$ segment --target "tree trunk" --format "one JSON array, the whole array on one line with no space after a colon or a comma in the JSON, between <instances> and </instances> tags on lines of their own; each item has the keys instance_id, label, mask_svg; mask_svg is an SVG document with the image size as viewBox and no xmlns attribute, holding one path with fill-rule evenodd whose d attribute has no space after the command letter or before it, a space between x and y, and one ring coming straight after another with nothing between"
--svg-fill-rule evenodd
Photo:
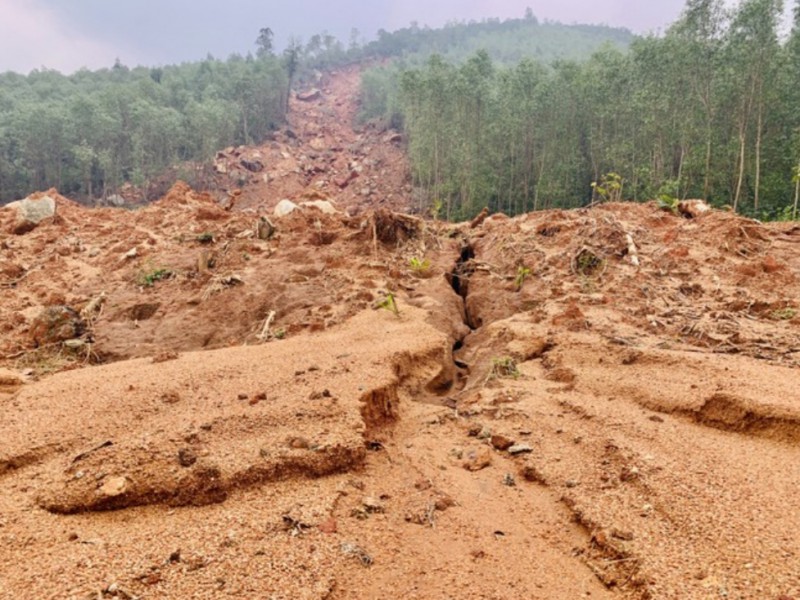
<instances>
[{"instance_id":1,"label":"tree trunk","mask_svg":"<svg viewBox=\"0 0 800 600\"><path fill-rule=\"evenodd\" d=\"M759 206L760 179L761 177L761 153L762 137L763 115L763 102L759 102L756 136L755 157L755 176L754 199L754 210L758 212Z\"/></svg>"},{"instance_id":2,"label":"tree trunk","mask_svg":"<svg viewBox=\"0 0 800 600\"><path fill-rule=\"evenodd\" d=\"M740 125L739 137L740 149L738 163L738 170L737 181L734 198L733 211L737 213L744 176L744 167L746 151L745 149L746 141L746 130L743 124Z\"/></svg>"}]
</instances>

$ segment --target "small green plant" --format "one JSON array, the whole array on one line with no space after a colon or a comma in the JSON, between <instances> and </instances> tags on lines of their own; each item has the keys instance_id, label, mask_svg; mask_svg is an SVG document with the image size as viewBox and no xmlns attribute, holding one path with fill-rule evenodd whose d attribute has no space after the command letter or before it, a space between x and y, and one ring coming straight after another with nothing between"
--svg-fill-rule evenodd
<instances>
[{"instance_id":1,"label":"small green plant","mask_svg":"<svg viewBox=\"0 0 800 600\"><path fill-rule=\"evenodd\" d=\"M617 202L621 200L624 180L620 175L614 172L610 172L603 175L599 181L592 182L591 186L595 194L602 201L606 201Z\"/></svg>"},{"instance_id":2,"label":"small green plant","mask_svg":"<svg viewBox=\"0 0 800 600\"><path fill-rule=\"evenodd\" d=\"M678 180L666 180L659 188L657 195L657 199L658 207L662 210L670 211L674 214L678 215L678 206L680 201L678 196L680 184Z\"/></svg>"},{"instance_id":3,"label":"small green plant","mask_svg":"<svg viewBox=\"0 0 800 600\"><path fill-rule=\"evenodd\" d=\"M505 379L509 378L514 379L518 379L521 375L519 371L515 360L510 357L492 358L492 367L489 373L488 379Z\"/></svg>"},{"instance_id":4,"label":"small green plant","mask_svg":"<svg viewBox=\"0 0 800 600\"><path fill-rule=\"evenodd\" d=\"M417 257L412 257L409 261L409 266L415 275L422 277L427 276L431 268L431 264L429 260L425 258L421 259Z\"/></svg>"},{"instance_id":5,"label":"small green plant","mask_svg":"<svg viewBox=\"0 0 800 600\"><path fill-rule=\"evenodd\" d=\"M209 232L205 232L200 234L195 238L198 243L203 244L210 244L214 242L214 235Z\"/></svg>"},{"instance_id":6,"label":"small green plant","mask_svg":"<svg viewBox=\"0 0 800 600\"><path fill-rule=\"evenodd\" d=\"M275 339L281 340L286 338L287 333L285 329L286 328L280 328L276 330L272 334Z\"/></svg>"},{"instance_id":7,"label":"small green plant","mask_svg":"<svg viewBox=\"0 0 800 600\"><path fill-rule=\"evenodd\" d=\"M434 199L431 204L430 210L430 214L433 220L438 220L441 215L443 208L443 202L439 199Z\"/></svg>"},{"instance_id":8,"label":"small green plant","mask_svg":"<svg viewBox=\"0 0 800 600\"><path fill-rule=\"evenodd\" d=\"M394 314L399 317L399 310L394 294L391 292L387 292L384 298L377 303L376 308L380 308L388 310Z\"/></svg>"},{"instance_id":9,"label":"small green plant","mask_svg":"<svg viewBox=\"0 0 800 600\"><path fill-rule=\"evenodd\" d=\"M172 270L165 268L161 268L141 273L138 279L139 284L145 287L153 287L156 282L171 278L174 274Z\"/></svg>"},{"instance_id":10,"label":"small green plant","mask_svg":"<svg viewBox=\"0 0 800 600\"><path fill-rule=\"evenodd\" d=\"M678 209L679 199L665 194L660 194L657 199L658 207L662 210L670 211L674 214L678 214Z\"/></svg>"},{"instance_id":11,"label":"small green plant","mask_svg":"<svg viewBox=\"0 0 800 600\"><path fill-rule=\"evenodd\" d=\"M797 310L790 307L786 307L786 308L774 310L769 315L770 319L778 321L787 321L793 319L797 314Z\"/></svg>"},{"instance_id":12,"label":"small green plant","mask_svg":"<svg viewBox=\"0 0 800 600\"><path fill-rule=\"evenodd\" d=\"M518 268L517 273L515 280L515 286L517 291L521 290L525 280L531 273L530 269L521 264Z\"/></svg>"}]
</instances>

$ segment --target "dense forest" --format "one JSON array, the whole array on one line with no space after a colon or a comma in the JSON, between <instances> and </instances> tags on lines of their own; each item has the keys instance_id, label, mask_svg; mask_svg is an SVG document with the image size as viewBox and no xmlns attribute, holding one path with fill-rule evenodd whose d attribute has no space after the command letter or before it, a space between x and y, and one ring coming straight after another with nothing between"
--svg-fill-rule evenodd
<instances>
[{"instance_id":1,"label":"dense forest","mask_svg":"<svg viewBox=\"0 0 800 600\"><path fill-rule=\"evenodd\" d=\"M291 79L312 83L314 71L365 60L400 59L421 64L432 52L445 52L453 60L465 59L476 47L487 46L496 56L518 58L530 52L546 60L557 57L586 58L606 41L624 48L633 37L628 31L600 26L567 26L555 23L539 23L531 14L522 19L451 24L439 30L413 25L392 33L380 31L376 39L365 44L355 30L347 46L326 32L313 36L304 43L293 38L286 49L276 55L271 28L264 27L258 34L254 54L221 60L210 57L198 62L154 68L129 68L117 62L112 68L64 75L52 70L36 70L26 76L13 73L0 74L0 202L7 202L53 185L66 194L85 201L112 195L122 184L131 183L145 195L151 182L163 175L170 166L178 165L178 175L191 180L191 163L207 161L216 150L232 145L263 142L270 130L283 125Z\"/></svg>"},{"instance_id":2,"label":"dense forest","mask_svg":"<svg viewBox=\"0 0 800 600\"><path fill-rule=\"evenodd\" d=\"M636 39L626 52L608 45L584 62L561 60L548 64L526 58L511 66L501 65L482 50L460 65L435 55L419 68L381 67L366 73L363 80L364 118L380 117L407 130L414 179L435 211L452 218L470 217L485 206L512 214L548 207L572 207L603 199L661 199L666 202L694 196L763 218L796 218L800 175L800 2L795 8L795 23L788 37L780 35L783 10L782 0L744 0L733 10L721 0L689 0L679 20L663 35Z\"/></svg>"},{"instance_id":3,"label":"dense forest","mask_svg":"<svg viewBox=\"0 0 800 600\"><path fill-rule=\"evenodd\" d=\"M148 181L162 173L169 166L180 162L208 159L216 150L232 144L257 141L283 119L288 89L287 72L276 57L233 57L225 62L211 58L201 62L161 68L128 68L118 63L113 68L93 72L84 69L68 77L52 70L35 71L27 76L10 73L0 74L0 202L22 197L34 190L55 186L64 193L86 198L104 196L128 181L146 190Z\"/></svg>"}]
</instances>

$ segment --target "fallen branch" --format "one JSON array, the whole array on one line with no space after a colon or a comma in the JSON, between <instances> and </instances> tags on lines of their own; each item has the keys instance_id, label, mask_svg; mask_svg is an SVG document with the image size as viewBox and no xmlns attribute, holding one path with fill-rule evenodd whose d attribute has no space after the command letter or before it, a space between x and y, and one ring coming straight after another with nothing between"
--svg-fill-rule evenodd
<instances>
[{"instance_id":1,"label":"fallen branch","mask_svg":"<svg viewBox=\"0 0 800 600\"><path fill-rule=\"evenodd\" d=\"M276 316L276 311L270 311L262 327L261 331L257 337L260 342L263 343L267 341L271 337L270 328Z\"/></svg>"}]
</instances>

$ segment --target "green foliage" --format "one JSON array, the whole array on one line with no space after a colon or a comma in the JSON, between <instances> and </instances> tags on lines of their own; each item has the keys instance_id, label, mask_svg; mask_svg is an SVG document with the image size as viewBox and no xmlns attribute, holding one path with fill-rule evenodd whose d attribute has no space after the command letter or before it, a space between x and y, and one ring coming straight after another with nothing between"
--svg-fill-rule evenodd
<instances>
[{"instance_id":1,"label":"green foliage","mask_svg":"<svg viewBox=\"0 0 800 600\"><path fill-rule=\"evenodd\" d=\"M391 292L387 292L384 298L376 303L376 308L380 309L384 309L389 311L393 313L394 315L399 317L399 309L394 294Z\"/></svg>"},{"instance_id":2,"label":"green foliage","mask_svg":"<svg viewBox=\"0 0 800 600\"><path fill-rule=\"evenodd\" d=\"M531 274L531 270L523 265L520 265L518 268L515 280L515 286L518 291L521 290L526 278Z\"/></svg>"},{"instance_id":3,"label":"green foliage","mask_svg":"<svg viewBox=\"0 0 800 600\"><path fill-rule=\"evenodd\" d=\"M487 379L518 379L521 374L518 368L515 360L511 357L492 358L492 366Z\"/></svg>"},{"instance_id":4,"label":"green foliage","mask_svg":"<svg viewBox=\"0 0 800 600\"><path fill-rule=\"evenodd\" d=\"M472 25L455 24L440 31L413 28L379 36L376 47L387 48L387 55L406 54L394 67L372 77L368 89L374 116L389 105L386 98L398 96L391 110L400 112L407 137L413 179L422 197L442 202L434 211L449 219L470 218L486 205L493 212L515 214L543 208L584 206L595 200L640 200L660 200L663 208L674 210L678 198L701 198L716 206L730 205L744 214L786 217L785 206L793 204L792 216L796 218L800 201L800 176L792 181L800 156L800 10L789 38L779 36L780 0L743 0L731 11L722 0L689 0L679 20L662 35L634 39L625 52L619 45L599 46L570 60L534 53L526 43L538 43L545 26L532 19L518 22L490 22ZM524 45L511 43L521 31L529 37ZM502 52L504 40L518 49L516 54ZM549 30L569 40L567 28ZM474 46L473 39L493 41Z\"/></svg>"},{"instance_id":5,"label":"green foliage","mask_svg":"<svg viewBox=\"0 0 800 600\"><path fill-rule=\"evenodd\" d=\"M214 242L214 235L209 232L205 232L198 235L195 239L198 243L203 244L210 244Z\"/></svg>"},{"instance_id":6,"label":"green foliage","mask_svg":"<svg viewBox=\"0 0 800 600\"><path fill-rule=\"evenodd\" d=\"M409 266L414 274L419 277L425 277L429 275L431 264L429 259L425 258L412 257L409 261Z\"/></svg>"},{"instance_id":7,"label":"green foliage","mask_svg":"<svg viewBox=\"0 0 800 600\"><path fill-rule=\"evenodd\" d=\"M168 279L173 277L174 273L171 269L163 268L158 268L140 273L140 274L137 280L138 284L144 287L153 287L156 282Z\"/></svg>"},{"instance_id":8,"label":"green foliage","mask_svg":"<svg viewBox=\"0 0 800 600\"><path fill-rule=\"evenodd\" d=\"M619 202L622 198L622 192L624 180L618 173L610 172L603 175L599 182L592 182L591 186L596 196L603 201Z\"/></svg>"},{"instance_id":9,"label":"green foliage","mask_svg":"<svg viewBox=\"0 0 800 600\"><path fill-rule=\"evenodd\" d=\"M797 315L797 310L791 307L787 307L782 309L778 309L771 312L769 316L771 320L780 320L784 321L791 320Z\"/></svg>"},{"instance_id":10,"label":"green foliage","mask_svg":"<svg viewBox=\"0 0 800 600\"><path fill-rule=\"evenodd\" d=\"M678 214L678 206L680 201L677 195L679 184L677 181L666 181L661 186L657 195L657 203L660 209L669 211L674 214Z\"/></svg>"},{"instance_id":11,"label":"green foliage","mask_svg":"<svg viewBox=\"0 0 800 600\"><path fill-rule=\"evenodd\" d=\"M63 193L89 200L108 196L127 181L142 187L145 191L174 164L187 161L207 161L220 147L263 140L283 119L288 76L276 57L265 55L258 60L234 55L225 62L210 57L203 61L153 69L141 67L130 69L118 63L113 69L83 70L68 76L49 70L34 71L25 77L11 72L0 74L0 203L22 197L35 190L56 187Z\"/></svg>"}]
</instances>

